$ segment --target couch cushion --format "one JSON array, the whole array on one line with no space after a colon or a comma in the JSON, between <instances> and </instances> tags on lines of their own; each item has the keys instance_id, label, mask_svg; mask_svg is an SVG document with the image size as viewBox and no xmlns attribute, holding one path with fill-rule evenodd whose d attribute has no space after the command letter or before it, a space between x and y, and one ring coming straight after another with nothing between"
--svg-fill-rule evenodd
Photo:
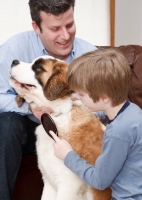
<instances>
[{"instance_id":1,"label":"couch cushion","mask_svg":"<svg viewBox=\"0 0 142 200\"><path fill-rule=\"evenodd\" d=\"M142 47L138 45L128 45L126 46L120 46L119 49L123 52L126 57L131 68L132 73L130 85L128 97L130 101L135 103L141 107L142 109Z\"/></svg>"}]
</instances>

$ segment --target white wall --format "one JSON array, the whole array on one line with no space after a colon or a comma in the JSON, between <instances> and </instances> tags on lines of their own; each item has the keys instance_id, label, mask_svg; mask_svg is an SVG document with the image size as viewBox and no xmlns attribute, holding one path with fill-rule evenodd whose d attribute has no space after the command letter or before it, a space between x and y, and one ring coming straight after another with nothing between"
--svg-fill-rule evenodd
<instances>
[{"instance_id":1,"label":"white wall","mask_svg":"<svg viewBox=\"0 0 142 200\"><path fill-rule=\"evenodd\" d=\"M109 29L110 31L109 24L109 0L76 0L75 11L75 19L77 27L77 34L76 36L86 40L96 45L108 45L110 44ZM30 0L0 0L0 44L2 43L11 36L19 32L32 29L29 9L28 2Z\"/></svg>"},{"instance_id":2,"label":"white wall","mask_svg":"<svg viewBox=\"0 0 142 200\"><path fill-rule=\"evenodd\" d=\"M28 0L0 0L0 44L2 43L11 36L22 31L29 30L32 28L31 23L30 13L29 11Z\"/></svg>"},{"instance_id":3,"label":"white wall","mask_svg":"<svg viewBox=\"0 0 142 200\"><path fill-rule=\"evenodd\" d=\"M75 19L77 27L77 37L80 37L96 45L110 45L109 34L109 0L76 0L75 13ZM115 13L116 11L115 34L115 46L131 44L135 44L142 45L142 0L115 0L116 4ZM0 44L2 43L11 36L19 32L32 29L28 3L29 0L0 0Z\"/></svg>"},{"instance_id":4,"label":"white wall","mask_svg":"<svg viewBox=\"0 0 142 200\"><path fill-rule=\"evenodd\" d=\"M133 44L142 45L142 0L115 0L116 4L116 10L115 8L116 13L115 20L115 46Z\"/></svg>"},{"instance_id":5,"label":"white wall","mask_svg":"<svg viewBox=\"0 0 142 200\"><path fill-rule=\"evenodd\" d=\"M109 45L110 43L110 5L109 0L76 0L75 13L75 19L77 27L77 32L76 36L80 37L96 45Z\"/></svg>"}]
</instances>

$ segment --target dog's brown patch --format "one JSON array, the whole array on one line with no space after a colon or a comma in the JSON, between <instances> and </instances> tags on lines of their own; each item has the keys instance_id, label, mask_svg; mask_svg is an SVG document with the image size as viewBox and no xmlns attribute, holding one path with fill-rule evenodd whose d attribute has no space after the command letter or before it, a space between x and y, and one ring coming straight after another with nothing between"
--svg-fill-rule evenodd
<instances>
[{"instance_id":1,"label":"dog's brown patch","mask_svg":"<svg viewBox=\"0 0 142 200\"><path fill-rule=\"evenodd\" d=\"M96 160L101 153L102 147L103 136L103 132L101 126L100 120L91 113L85 110L88 109L83 106L84 107L73 106L72 112L72 116L69 124L69 131L70 132L65 135L64 134L60 137L68 141L72 146L74 150L78 153L79 156L85 160L90 164L94 165ZM98 190L99 189L92 188L93 196L94 196L94 200L111 200L111 190L112 189L108 188L102 191Z\"/></svg>"},{"instance_id":2,"label":"dog's brown patch","mask_svg":"<svg viewBox=\"0 0 142 200\"><path fill-rule=\"evenodd\" d=\"M37 71L39 72L35 71L36 75L36 77L39 82L43 87L44 94L47 99L51 101L65 96L71 93L72 93L72 91L66 83L66 74L68 67L67 63L56 61L50 59L48 60L40 61L40 65L43 67Z\"/></svg>"},{"instance_id":3,"label":"dog's brown patch","mask_svg":"<svg viewBox=\"0 0 142 200\"><path fill-rule=\"evenodd\" d=\"M101 153L102 147L103 133L99 119L94 116L93 113L91 116L89 113L88 118L88 122L87 124L87 119L82 120L82 125L80 122L80 125L76 127L76 130L74 130L74 128L75 124L72 124L72 128L71 132L74 133L70 139L69 140L69 141L73 147L74 150L84 159L90 164L94 165L96 161L96 160ZM102 191L98 190L99 189L92 188L92 191L94 196L94 200L110 200L111 198L111 190L112 189L108 188ZM79 108L81 113L82 113L82 109L81 109L78 106L75 110L75 111L72 116L72 121L73 119L77 121L80 119L76 119ZM85 116L82 116L82 118L85 117L86 115L85 113Z\"/></svg>"}]
</instances>

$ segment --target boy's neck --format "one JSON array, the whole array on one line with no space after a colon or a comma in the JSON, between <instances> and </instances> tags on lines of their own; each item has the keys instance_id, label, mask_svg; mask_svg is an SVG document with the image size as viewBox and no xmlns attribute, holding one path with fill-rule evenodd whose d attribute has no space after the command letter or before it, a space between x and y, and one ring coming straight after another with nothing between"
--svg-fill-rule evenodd
<instances>
[{"instance_id":1,"label":"boy's neck","mask_svg":"<svg viewBox=\"0 0 142 200\"><path fill-rule=\"evenodd\" d=\"M109 104L109 105L105 111L104 111L107 116L108 116L109 120L113 120L115 118L119 111L125 103L124 101L123 103L117 106L113 107Z\"/></svg>"}]
</instances>

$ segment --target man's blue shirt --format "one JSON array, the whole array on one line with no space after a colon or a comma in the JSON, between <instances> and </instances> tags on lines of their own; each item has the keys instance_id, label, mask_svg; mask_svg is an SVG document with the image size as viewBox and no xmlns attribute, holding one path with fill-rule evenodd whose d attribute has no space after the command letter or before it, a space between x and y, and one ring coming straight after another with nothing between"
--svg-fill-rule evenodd
<instances>
[{"instance_id":1,"label":"man's blue shirt","mask_svg":"<svg viewBox=\"0 0 142 200\"><path fill-rule=\"evenodd\" d=\"M37 121L33 115L29 110L28 108L28 104L26 102L20 107L18 107L15 101L15 98L16 94L15 90L10 87L9 80L10 76L9 71L11 64L13 60L18 60L29 63L39 56L48 55L48 53L45 49L40 40L39 36L33 31L29 31L21 33L20 33L12 37L8 40L2 45L0 47L0 113L9 111L18 113L22 115L27 115L31 120L36 121ZM74 59L89 51L95 50L96 48L95 46L83 40L76 38L75 37L72 50L66 61L69 63Z\"/></svg>"}]
</instances>

